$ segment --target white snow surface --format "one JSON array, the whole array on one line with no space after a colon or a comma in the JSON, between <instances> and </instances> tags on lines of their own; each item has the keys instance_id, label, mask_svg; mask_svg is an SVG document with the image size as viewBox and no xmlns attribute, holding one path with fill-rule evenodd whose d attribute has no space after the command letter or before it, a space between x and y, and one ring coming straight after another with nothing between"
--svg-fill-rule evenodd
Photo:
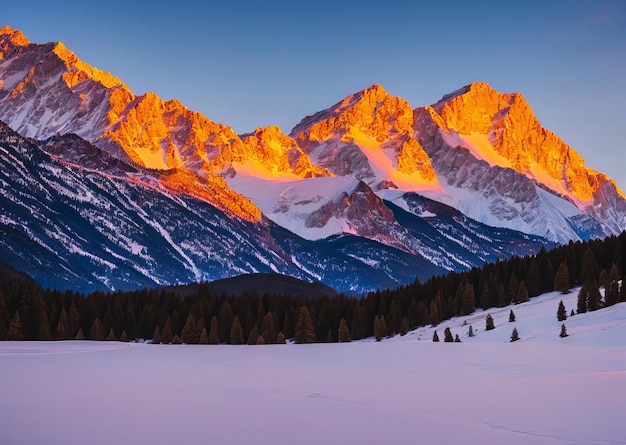
<instances>
[{"instance_id":1,"label":"white snow surface","mask_svg":"<svg viewBox=\"0 0 626 445\"><path fill-rule=\"evenodd\" d=\"M353 232L345 218L339 218L331 217L323 227L314 227L307 225L306 220L323 206L335 202L343 193L350 194L359 184L359 180L349 177L322 177L293 180L271 180L242 174L238 174L232 178L227 178L228 184L233 190L251 199L264 215L277 224L308 240L316 240L326 238L332 235Z\"/></svg>"},{"instance_id":2,"label":"white snow surface","mask_svg":"<svg viewBox=\"0 0 626 445\"><path fill-rule=\"evenodd\" d=\"M497 328L484 332L485 311L447 321L435 327L443 341L443 329L448 326L463 338L463 344L433 343L431 326L378 343L368 340L346 344L239 346L159 345L100 342L0 342L0 444L157 444L174 443L197 444L384 444L409 443L432 444L623 444L626 440L626 422L621 421L624 405L623 392L626 387L626 304L568 318L565 323L570 337L559 339L560 323L555 319L559 299L563 299L569 314L576 301L576 292L566 295L551 293L516 306L490 310ZM511 344L509 340L513 327L518 329L521 340ZM472 323L477 336L468 339L466 321ZM509 310L514 309L517 322L508 323Z\"/></svg>"}]
</instances>

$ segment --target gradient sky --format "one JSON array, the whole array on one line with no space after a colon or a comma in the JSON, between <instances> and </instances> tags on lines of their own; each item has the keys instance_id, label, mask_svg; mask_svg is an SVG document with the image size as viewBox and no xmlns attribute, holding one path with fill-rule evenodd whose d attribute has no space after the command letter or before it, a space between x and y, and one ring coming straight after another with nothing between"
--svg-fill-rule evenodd
<instances>
[{"instance_id":1,"label":"gradient sky","mask_svg":"<svg viewBox=\"0 0 626 445\"><path fill-rule=\"evenodd\" d=\"M589 167L608 173L626 192L626 156L623 150L626 126L626 3L619 0L467 1L314 1L178 1L110 0L106 2L37 0L4 4L0 10L3 24L22 30L32 42L62 41L84 61L119 76L138 95L150 90L165 99L177 99L213 120L233 127L239 134L274 123L287 132L305 116L325 108L374 83L381 83L389 93L406 98L414 108L435 102L444 95L474 81L485 81L500 92L522 92L545 128L554 131L583 155Z\"/></svg>"}]
</instances>

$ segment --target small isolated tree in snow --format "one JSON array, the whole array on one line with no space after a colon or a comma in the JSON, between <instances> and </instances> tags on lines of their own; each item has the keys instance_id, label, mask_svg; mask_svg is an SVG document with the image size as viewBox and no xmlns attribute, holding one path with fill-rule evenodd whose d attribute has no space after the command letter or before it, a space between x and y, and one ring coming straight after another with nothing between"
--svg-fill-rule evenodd
<instances>
[{"instance_id":1,"label":"small isolated tree in snow","mask_svg":"<svg viewBox=\"0 0 626 445\"><path fill-rule=\"evenodd\" d=\"M444 342L453 342L454 340L451 331L449 327L446 327L444 331Z\"/></svg>"},{"instance_id":2,"label":"small isolated tree in snow","mask_svg":"<svg viewBox=\"0 0 626 445\"><path fill-rule=\"evenodd\" d=\"M565 324L562 324L560 333L559 337L562 338L567 337L568 335Z\"/></svg>"},{"instance_id":3,"label":"small isolated tree in snow","mask_svg":"<svg viewBox=\"0 0 626 445\"><path fill-rule=\"evenodd\" d=\"M491 315L489 313L486 318L486 331L492 330L495 329L494 322L494 321Z\"/></svg>"},{"instance_id":4,"label":"small isolated tree in snow","mask_svg":"<svg viewBox=\"0 0 626 445\"><path fill-rule=\"evenodd\" d=\"M473 327L474 326L470 325L468 331L468 335L469 337L473 337L475 336L474 332Z\"/></svg>"},{"instance_id":5,"label":"small isolated tree in snow","mask_svg":"<svg viewBox=\"0 0 626 445\"><path fill-rule=\"evenodd\" d=\"M515 342L515 341L519 340L519 336L518 332L516 328L514 328L511 335L511 342Z\"/></svg>"},{"instance_id":6,"label":"small isolated tree in snow","mask_svg":"<svg viewBox=\"0 0 626 445\"><path fill-rule=\"evenodd\" d=\"M455 337L454 342L459 343L461 342L461 340L458 334L456 334Z\"/></svg>"},{"instance_id":7,"label":"small isolated tree in snow","mask_svg":"<svg viewBox=\"0 0 626 445\"><path fill-rule=\"evenodd\" d=\"M513 310L510 310L509 318L509 322L515 322L516 320L515 314L514 314Z\"/></svg>"},{"instance_id":8,"label":"small isolated tree in snow","mask_svg":"<svg viewBox=\"0 0 626 445\"><path fill-rule=\"evenodd\" d=\"M440 342L439 337L436 330L434 332L432 341L435 342Z\"/></svg>"},{"instance_id":9,"label":"small isolated tree in snow","mask_svg":"<svg viewBox=\"0 0 626 445\"><path fill-rule=\"evenodd\" d=\"M562 300L561 300L558 307L557 314L557 320L559 321L563 321L567 319L567 314L566 309Z\"/></svg>"}]
</instances>

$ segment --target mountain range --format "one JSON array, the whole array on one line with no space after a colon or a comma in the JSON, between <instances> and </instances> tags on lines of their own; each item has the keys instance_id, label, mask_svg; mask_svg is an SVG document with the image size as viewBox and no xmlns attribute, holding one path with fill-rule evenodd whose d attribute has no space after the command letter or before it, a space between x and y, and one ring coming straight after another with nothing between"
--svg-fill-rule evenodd
<instances>
[{"instance_id":1,"label":"mountain range","mask_svg":"<svg viewBox=\"0 0 626 445\"><path fill-rule=\"evenodd\" d=\"M622 191L605 175L587 168L579 154L553 133L543 128L521 94L500 94L484 83L473 83L443 97L437 104L415 108L402 98L390 96L379 84L365 89L303 119L288 135L272 126L241 135L174 100L165 101L151 92L137 97L119 78L86 64L61 43L33 44L20 31L4 26L0 31L0 172L2 211L0 218L0 261L32 275L45 286L89 291L123 289L217 279L245 273L277 272L309 281L320 281L342 292L356 293L399 285L517 255L534 254L543 246L616 234L626 229L626 200Z\"/></svg>"}]
</instances>

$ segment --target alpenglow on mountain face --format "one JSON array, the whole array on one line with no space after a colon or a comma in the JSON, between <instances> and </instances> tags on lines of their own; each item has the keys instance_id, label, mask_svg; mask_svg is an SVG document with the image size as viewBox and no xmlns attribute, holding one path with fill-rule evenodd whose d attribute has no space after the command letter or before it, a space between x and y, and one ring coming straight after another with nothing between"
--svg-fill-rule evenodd
<instances>
[{"instance_id":1,"label":"alpenglow on mountain face","mask_svg":"<svg viewBox=\"0 0 626 445\"><path fill-rule=\"evenodd\" d=\"M302 120L288 136L276 127L261 128L248 135L236 135L233 130L186 108L179 101L164 101L150 92L138 97L118 78L84 63L61 43L32 44L21 33L6 26L0 30L0 122L1 196L0 231L1 261L31 274L46 286L81 289L119 289L217 279L244 273L279 272L311 281L321 281L341 291L356 293L397 285L511 256L536 253L542 246L617 233L626 228L626 199L611 179L586 168L580 156L554 134L543 129L520 94L500 94L485 84L472 84L449 95L436 104L416 109L376 84Z\"/></svg>"}]
</instances>

